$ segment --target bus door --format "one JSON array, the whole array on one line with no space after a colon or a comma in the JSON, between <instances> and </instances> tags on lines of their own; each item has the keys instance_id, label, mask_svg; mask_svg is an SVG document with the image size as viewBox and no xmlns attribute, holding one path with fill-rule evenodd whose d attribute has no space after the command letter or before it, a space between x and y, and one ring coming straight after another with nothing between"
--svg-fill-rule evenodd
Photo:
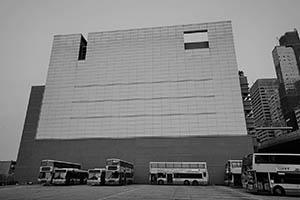
<instances>
[{"instance_id":1,"label":"bus door","mask_svg":"<svg viewBox=\"0 0 300 200\"><path fill-rule=\"evenodd\" d=\"M271 188L270 190L270 183L268 173L263 173L257 172L256 175L257 184L257 188L258 192L270 192Z\"/></svg>"},{"instance_id":2,"label":"bus door","mask_svg":"<svg viewBox=\"0 0 300 200\"><path fill-rule=\"evenodd\" d=\"M233 185L236 186L242 186L241 175L242 174L233 174Z\"/></svg>"},{"instance_id":3,"label":"bus door","mask_svg":"<svg viewBox=\"0 0 300 200\"><path fill-rule=\"evenodd\" d=\"M101 171L100 180L100 184L103 185L105 184L105 178L106 174L105 171Z\"/></svg>"},{"instance_id":4,"label":"bus door","mask_svg":"<svg viewBox=\"0 0 300 200\"><path fill-rule=\"evenodd\" d=\"M172 173L168 173L167 176L167 182L168 184L172 184L173 182L173 174Z\"/></svg>"},{"instance_id":5,"label":"bus door","mask_svg":"<svg viewBox=\"0 0 300 200\"><path fill-rule=\"evenodd\" d=\"M153 184L157 184L157 174L150 174L150 183Z\"/></svg>"}]
</instances>

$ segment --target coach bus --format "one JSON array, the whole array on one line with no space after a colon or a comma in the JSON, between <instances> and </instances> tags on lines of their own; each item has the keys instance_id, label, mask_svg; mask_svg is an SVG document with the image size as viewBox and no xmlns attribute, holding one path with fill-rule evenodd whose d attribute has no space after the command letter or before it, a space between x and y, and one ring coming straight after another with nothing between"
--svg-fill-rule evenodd
<instances>
[{"instance_id":1,"label":"coach bus","mask_svg":"<svg viewBox=\"0 0 300 200\"><path fill-rule=\"evenodd\" d=\"M72 168L81 169L81 164L68 162L55 160L42 160L41 162L39 174L38 178L38 182L44 184L51 184L54 172L55 169L62 168Z\"/></svg>"},{"instance_id":2,"label":"coach bus","mask_svg":"<svg viewBox=\"0 0 300 200\"><path fill-rule=\"evenodd\" d=\"M55 169L52 183L55 185L69 185L82 184L86 184L88 176L88 172L84 170L68 168L61 168L59 169Z\"/></svg>"},{"instance_id":3,"label":"coach bus","mask_svg":"<svg viewBox=\"0 0 300 200\"><path fill-rule=\"evenodd\" d=\"M109 184L116 185L122 185L129 184L133 183L134 175L134 166L132 163L122 160L113 158L111 159L107 159L106 162L106 167L105 184L111 185Z\"/></svg>"},{"instance_id":4,"label":"coach bus","mask_svg":"<svg viewBox=\"0 0 300 200\"><path fill-rule=\"evenodd\" d=\"M293 154L271 153L254 153L244 157L242 167L242 181L243 187L252 192L267 193L276 195L295 194L300 194L300 154Z\"/></svg>"},{"instance_id":5,"label":"coach bus","mask_svg":"<svg viewBox=\"0 0 300 200\"><path fill-rule=\"evenodd\" d=\"M224 184L230 186L242 186L241 180L241 176L242 160L228 160L226 164L225 165L225 169Z\"/></svg>"},{"instance_id":6,"label":"coach bus","mask_svg":"<svg viewBox=\"0 0 300 200\"><path fill-rule=\"evenodd\" d=\"M106 172L105 168L96 168L92 169L89 169L88 172L89 176L88 177L87 184L90 185L104 185L105 183L105 176Z\"/></svg>"},{"instance_id":7,"label":"coach bus","mask_svg":"<svg viewBox=\"0 0 300 200\"><path fill-rule=\"evenodd\" d=\"M207 165L206 162L150 162L149 167L149 178L150 184L157 184L161 185L166 184L173 184L194 185L208 185L209 178L208 177Z\"/></svg>"}]
</instances>

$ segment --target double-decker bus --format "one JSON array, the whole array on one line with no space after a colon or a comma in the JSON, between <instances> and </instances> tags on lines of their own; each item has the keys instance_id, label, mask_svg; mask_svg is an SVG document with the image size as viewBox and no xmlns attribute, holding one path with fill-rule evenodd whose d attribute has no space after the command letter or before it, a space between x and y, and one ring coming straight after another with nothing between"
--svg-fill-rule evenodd
<instances>
[{"instance_id":1,"label":"double-decker bus","mask_svg":"<svg viewBox=\"0 0 300 200\"><path fill-rule=\"evenodd\" d=\"M52 183L55 185L67 185L82 184L86 184L88 176L88 172L84 170L68 168L61 168L59 169L55 169Z\"/></svg>"},{"instance_id":2,"label":"double-decker bus","mask_svg":"<svg viewBox=\"0 0 300 200\"><path fill-rule=\"evenodd\" d=\"M44 184L51 184L54 172L55 169L62 168L72 168L81 169L81 164L69 162L54 160L42 160L41 162L39 174L38 178L38 182Z\"/></svg>"},{"instance_id":3,"label":"double-decker bus","mask_svg":"<svg viewBox=\"0 0 300 200\"><path fill-rule=\"evenodd\" d=\"M167 184L200 185L208 185L208 175L207 166L206 162L150 162L149 167L149 178L150 184L161 184L159 185Z\"/></svg>"},{"instance_id":4,"label":"double-decker bus","mask_svg":"<svg viewBox=\"0 0 300 200\"><path fill-rule=\"evenodd\" d=\"M104 185L105 183L105 176L106 172L105 168L95 168L93 169L89 169L88 172L89 176L88 177L87 184L92 185Z\"/></svg>"},{"instance_id":5,"label":"double-decker bus","mask_svg":"<svg viewBox=\"0 0 300 200\"><path fill-rule=\"evenodd\" d=\"M120 185L129 184L133 183L134 175L134 165L131 163L123 160L112 158L106 160L106 167L105 184L111 184Z\"/></svg>"},{"instance_id":6,"label":"double-decker bus","mask_svg":"<svg viewBox=\"0 0 300 200\"><path fill-rule=\"evenodd\" d=\"M225 185L234 186L242 186L241 180L241 176L242 160L228 160L226 164L225 165L225 170L224 183Z\"/></svg>"},{"instance_id":7,"label":"double-decker bus","mask_svg":"<svg viewBox=\"0 0 300 200\"><path fill-rule=\"evenodd\" d=\"M264 193L268 193L276 195L295 194L300 194L300 154L293 154L271 153L254 153L244 157L242 167L242 181L243 187L250 191L255 192Z\"/></svg>"}]
</instances>

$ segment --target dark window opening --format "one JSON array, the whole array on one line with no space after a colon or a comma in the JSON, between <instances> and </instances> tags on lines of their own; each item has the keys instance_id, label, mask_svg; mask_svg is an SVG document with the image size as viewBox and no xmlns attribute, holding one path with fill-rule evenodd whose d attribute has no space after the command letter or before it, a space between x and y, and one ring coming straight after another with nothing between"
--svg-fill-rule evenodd
<instances>
[{"instance_id":1,"label":"dark window opening","mask_svg":"<svg viewBox=\"0 0 300 200\"><path fill-rule=\"evenodd\" d=\"M184 34L184 46L185 50L196 49L210 48L209 47L209 46L207 30L198 30L194 31L185 31Z\"/></svg>"},{"instance_id":2,"label":"dark window opening","mask_svg":"<svg viewBox=\"0 0 300 200\"><path fill-rule=\"evenodd\" d=\"M184 46L185 50L192 49L198 49L205 48L209 48L209 44L208 41L206 42L201 42L189 43L185 43Z\"/></svg>"},{"instance_id":3,"label":"dark window opening","mask_svg":"<svg viewBox=\"0 0 300 200\"><path fill-rule=\"evenodd\" d=\"M87 41L83 38L85 37L81 36L81 40L80 44L79 53L78 60L85 60L86 56L87 48Z\"/></svg>"}]
</instances>

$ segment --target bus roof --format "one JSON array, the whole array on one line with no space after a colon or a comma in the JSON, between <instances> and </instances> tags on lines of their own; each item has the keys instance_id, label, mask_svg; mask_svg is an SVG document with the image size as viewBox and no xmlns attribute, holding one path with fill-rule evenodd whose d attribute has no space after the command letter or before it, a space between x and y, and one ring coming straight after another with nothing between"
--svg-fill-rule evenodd
<instances>
[{"instance_id":1,"label":"bus roof","mask_svg":"<svg viewBox=\"0 0 300 200\"><path fill-rule=\"evenodd\" d=\"M155 162L151 161L150 164L156 163L161 164L159 163L172 164L206 164L206 162L168 162L170 161L166 162Z\"/></svg>"},{"instance_id":2,"label":"bus roof","mask_svg":"<svg viewBox=\"0 0 300 200\"><path fill-rule=\"evenodd\" d=\"M242 160L228 160L228 162L242 162Z\"/></svg>"},{"instance_id":3,"label":"bus roof","mask_svg":"<svg viewBox=\"0 0 300 200\"><path fill-rule=\"evenodd\" d=\"M106 161L111 160L120 161L128 163L133 165L134 164L128 161L123 160L118 158L108 158L110 159L106 159Z\"/></svg>"},{"instance_id":4,"label":"bus roof","mask_svg":"<svg viewBox=\"0 0 300 200\"><path fill-rule=\"evenodd\" d=\"M88 169L88 171L93 170L102 170L103 171L107 169L104 168L91 168L93 169Z\"/></svg>"},{"instance_id":5,"label":"bus roof","mask_svg":"<svg viewBox=\"0 0 300 200\"><path fill-rule=\"evenodd\" d=\"M80 165L82 164L72 162L64 161L54 160L48 159L44 159L40 161L42 162L46 162L44 161L49 162L65 163L72 164Z\"/></svg>"}]
</instances>

